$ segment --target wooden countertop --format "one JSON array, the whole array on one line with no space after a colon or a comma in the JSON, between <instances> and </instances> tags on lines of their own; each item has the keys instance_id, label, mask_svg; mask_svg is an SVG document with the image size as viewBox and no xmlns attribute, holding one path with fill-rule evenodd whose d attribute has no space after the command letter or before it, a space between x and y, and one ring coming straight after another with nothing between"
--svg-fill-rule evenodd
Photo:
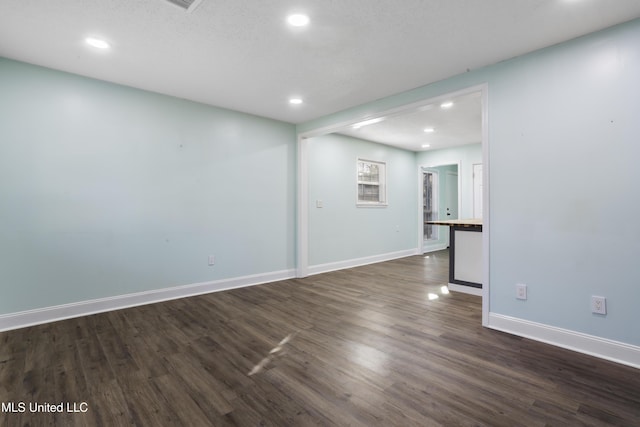
<instances>
[{"instance_id":1,"label":"wooden countertop","mask_svg":"<svg viewBox=\"0 0 640 427\"><path fill-rule=\"evenodd\" d=\"M430 224L446 226L470 227L482 226L482 219L455 219L453 220L445 220L427 221L424 223Z\"/></svg>"}]
</instances>

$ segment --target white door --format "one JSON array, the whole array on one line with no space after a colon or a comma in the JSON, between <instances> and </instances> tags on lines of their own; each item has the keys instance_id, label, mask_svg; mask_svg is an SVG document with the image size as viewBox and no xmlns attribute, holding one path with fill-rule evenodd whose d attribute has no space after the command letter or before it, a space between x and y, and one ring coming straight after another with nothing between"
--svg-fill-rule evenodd
<instances>
[{"instance_id":1,"label":"white door","mask_svg":"<svg viewBox=\"0 0 640 427\"><path fill-rule=\"evenodd\" d=\"M446 178L444 196L444 215L445 215L443 219L447 220L458 219L458 174L454 172L446 172Z\"/></svg>"}]
</instances>

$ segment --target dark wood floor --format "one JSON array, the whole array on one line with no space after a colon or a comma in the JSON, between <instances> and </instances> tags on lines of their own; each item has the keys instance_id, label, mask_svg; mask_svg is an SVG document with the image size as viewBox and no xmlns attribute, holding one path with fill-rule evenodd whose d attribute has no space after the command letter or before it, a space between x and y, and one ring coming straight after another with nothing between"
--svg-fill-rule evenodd
<instances>
[{"instance_id":1,"label":"dark wood floor","mask_svg":"<svg viewBox=\"0 0 640 427\"><path fill-rule=\"evenodd\" d=\"M0 401L27 404L25 413L0 413L0 426L78 425L201 426L438 426L640 426L640 371L481 327L481 298L462 294L442 294L441 287L447 279L447 252L440 252L425 258L421 256L331 273L90 316L0 334ZM87 403L87 413L30 413L28 404L33 403ZM428 294L440 296L430 301Z\"/></svg>"}]
</instances>

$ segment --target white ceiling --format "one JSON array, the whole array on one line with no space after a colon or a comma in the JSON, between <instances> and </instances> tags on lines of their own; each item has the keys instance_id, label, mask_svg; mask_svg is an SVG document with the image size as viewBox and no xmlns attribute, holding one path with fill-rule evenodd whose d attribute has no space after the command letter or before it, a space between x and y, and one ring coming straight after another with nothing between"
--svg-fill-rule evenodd
<instances>
[{"instance_id":1,"label":"white ceiling","mask_svg":"<svg viewBox=\"0 0 640 427\"><path fill-rule=\"evenodd\" d=\"M636 0L339 0L204 0L194 12L188 13L164 0L0 0L0 56L293 123L299 123L513 57L619 23L640 17L640 1ZM305 28L290 28L285 17L292 12L305 12L311 17L311 24ZM84 38L92 35L107 39L113 47L107 51L98 51L83 44ZM288 98L294 95L304 98L303 105L289 105Z\"/></svg>"},{"instance_id":2,"label":"white ceiling","mask_svg":"<svg viewBox=\"0 0 640 427\"><path fill-rule=\"evenodd\" d=\"M461 95L432 104L428 104L388 117L382 116L382 121L359 127L349 125L337 133L394 146L413 151L421 151L434 150L456 146L482 142L482 117L481 92L474 92L469 94ZM451 107L445 108L441 107L442 101L448 101L452 103ZM424 131L429 128L431 132Z\"/></svg>"}]
</instances>

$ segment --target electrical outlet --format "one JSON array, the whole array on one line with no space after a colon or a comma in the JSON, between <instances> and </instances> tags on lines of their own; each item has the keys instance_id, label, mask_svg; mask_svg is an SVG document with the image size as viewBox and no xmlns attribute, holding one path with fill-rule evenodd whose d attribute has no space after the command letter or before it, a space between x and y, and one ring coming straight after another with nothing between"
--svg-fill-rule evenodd
<instances>
[{"instance_id":1,"label":"electrical outlet","mask_svg":"<svg viewBox=\"0 0 640 427\"><path fill-rule=\"evenodd\" d=\"M516 284L516 298L522 300L526 300L527 298L527 285L525 284Z\"/></svg>"},{"instance_id":2,"label":"electrical outlet","mask_svg":"<svg viewBox=\"0 0 640 427\"><path fill-rule=\"evenodd\" d=\"M592 296L591 299L591 303L592 313L599 314L606 314L606 298L601 296Z\"/></svg>"},{"instance_id":3,"label":"electrical outlet","mask_svg":"<svg viewBox=\"0 0 640 427\"><path fill-rule=\"evenodd\" d=\"M215 265L215 256L213 255L209 255L208 258L208 265L211 266Z\"/></svg>"}]
</instances>

